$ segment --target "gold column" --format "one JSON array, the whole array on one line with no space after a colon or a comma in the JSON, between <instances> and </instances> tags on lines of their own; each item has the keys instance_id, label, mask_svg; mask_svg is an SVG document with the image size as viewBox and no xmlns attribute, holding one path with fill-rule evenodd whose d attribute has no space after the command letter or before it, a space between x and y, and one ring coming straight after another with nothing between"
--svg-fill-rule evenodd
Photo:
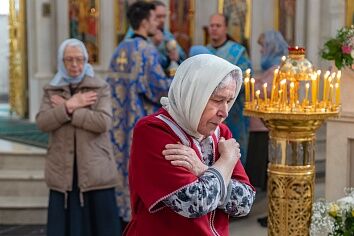
<instances>
[{"instance_id":1,"label":"gold column","mask_svg":"<svg viewBox=\"0 0 354 236\"><path fill-rule=\"evenodd\" d=\"M9 0L9 96L10 112L15 114L21 118L26 118L28 113L27 94L27 69L26 36L26 27L25 20L26 16L25 11L25 0Z\"/></svg>"},{"instance_id":2,"label":"gold column","mask_svg":"<svg viewBox=\"0 0 354 236\"><path fill-rule=\"evenodd\" d=\"M325 119L337 114L334 112L313 114L265 112L245 109L245 115L262 118L269 131L269 155L267 192L268 196L268 235L275 236L291 235L292 236L302 236L309 235L309 230L314 192L315 170L315 133Z\"/></svg>"},{"instance_id":3,"label":"gold column","mask_svg":"<svg viewBox=\"0 0 354 236\"><path fill-rule=\"evenodd\" d=\"M319 127L322 122L321 120L308 120L304 117L299 117L288 115L288 119L271 119L264 121L270 130L270 145L269 156L270 162L268 168L268 211L269 215L268 220L268 235L308 235L314 191L315 169L314 163L315 153L315 130Z\"/></svg>"}]
</instances>

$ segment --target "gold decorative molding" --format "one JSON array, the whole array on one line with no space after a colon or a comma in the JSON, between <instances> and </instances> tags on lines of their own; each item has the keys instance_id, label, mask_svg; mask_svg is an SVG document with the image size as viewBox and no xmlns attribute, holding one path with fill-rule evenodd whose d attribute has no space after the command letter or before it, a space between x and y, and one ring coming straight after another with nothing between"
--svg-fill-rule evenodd
<instances>
[{"instance_id":1,"label":"gold decorative molding","mask_svg":"<svg viewBox=\"0 0 354 236\"><path fill-rule=\"evenodd\" d=\"M279 14L280 16L279 9L279 0L273 0L274 2L274 28L275 30L279 31Z\"/></svg>"},{"instance_id":2,"label":"gold decorative molding","mask_svg":"<svg viewBox=\"0 0 354 236\"><path fill-rule=\"evenodd\" d=\"M10 113L13 114L14 113L21 118L26 118L28 114L27 80L27 58L26 35L26 27L25 23L26 15L26 4L25 0L9 0L9 97Z\"/></svg>"},{"instance_id":3,"label":"gold decorative molding","mask_svg":"<svg viewBox=\"0 0 354 236\"><path fill-rule=\"evenodd\" d=\"M315 169L313 165L301 166L289 166L269 164L268 171L269 175L268 182L268 211L269 215L268 220L268 235L287 235L298 236L309 235L309 225L313 200Z\"/></svg>"},{"instance_id":4,"label":"gold decorative molding","mask_svg":"<svg viewBox=\"0 0 354 236\"><path fill-rule=\"evenodd\" d=\"M189 13L188 16L189 14L190 24L190 30L189 34L191 42L190 41L190 45L193 45L194 40L195 24L195 0L191 0L190 5Z\"/></svg>"},{"instance_id":5,"label":"gold decorative molding","mask_svg":"<svg viewBox=\"0 0 354 236\"><path fill-rule=\"evenodd\" d=\"M122 40L123 40L127 30L128 30L128 21L126 15L127 8L128 4L128 1L126 0L122 1L118 1L118 0L114 2L114 6L115 18L114 20L115 24L115 42L117 46Z\"/></svg>"},{"instance_id":6,"label":"gold decorative molding","mask_svg":"<svg viewBox=\"0 0 354 236\"><path fill-rule=\"evenodd\" d=\"M354 4L353 0L346 0L346 1L345 5L346 4L345 8L346 10L346 15L345 24L346 26L350 26L354 24Z\"/></svg>"},{"instance_id":7,"label":"gold decorative molding","mask_svg":"<svg viewBox=\"0 0 354 236\"><path fill-rule=\"evenodd\" d=\"M219 14L223 14L224 0L218 0L218 12Z\"/></svg>"}]
</instances>

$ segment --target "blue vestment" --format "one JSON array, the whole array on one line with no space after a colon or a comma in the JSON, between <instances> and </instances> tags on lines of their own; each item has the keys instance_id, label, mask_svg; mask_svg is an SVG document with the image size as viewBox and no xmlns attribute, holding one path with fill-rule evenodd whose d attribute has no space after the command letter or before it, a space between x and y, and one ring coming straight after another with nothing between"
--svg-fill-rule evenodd
<instances>
[{"instance_id":1,"label":"blue vestment","mask_svg":"<svg viewBox=\"0 0 354 236\"><path fill-rule=\"evenodd\" d=\"M110 69L111 73L106 80L111 85L113 115L113 127L110 132L111 140L112 141L119 174L123 181L123 186L117 187L117 197L120 216L126 221L130 221L130 201L128 181L128 166L133 129L137 121L141 118L158 110L161 106L159 102L162 96L167 96L168 90L172 79L166 77L158 59L158 53L155 47L142 37L138 36L139 37L129 38L120 43L114 52L110 64Z\"/></svg>"},{"instance_id":2,"label":"blue vestment","mask_svg":"<svg viewBox=\"0 0 354 236\"><path fill-rule=\"evenodd\" d=\"M169 31L165 29L164 31L163 29L163 40L157 48L159 53L159 61L162 67L166 70L170 64L171 61L170 60L167 53L166 46L167 42L168 42L172 40L176 40L173 34ZM186 58L186 54L185 53L178 43L177 44L177 48L179 56L179 59L178 64L181 64L183 60L187 59ZM130 38L134 33L134 32L130 26L125 36L125 39Z\"/></svg>"},{"instance_id":3,"label":"blue vestment","mask_svg":"<svg viewBox=\"0 0 354 236\"><path fill-rule=\"evenodd\" d=\"M243 115L245 96L244 88L243 84L241 90L234 104L229 112L229 114L225 122L232 132L233 136L240 145L241 155L241 161L244 166L246 162L248 144L249 132L249 118ZM249 68L252 70L252 66L247 54L245 47L237 43L230 40L227 40L221 47L215 48L210 45L206 46L211 52L211 53L222 58L239 67L243 72Z\"/></svg>"}]
</instances>

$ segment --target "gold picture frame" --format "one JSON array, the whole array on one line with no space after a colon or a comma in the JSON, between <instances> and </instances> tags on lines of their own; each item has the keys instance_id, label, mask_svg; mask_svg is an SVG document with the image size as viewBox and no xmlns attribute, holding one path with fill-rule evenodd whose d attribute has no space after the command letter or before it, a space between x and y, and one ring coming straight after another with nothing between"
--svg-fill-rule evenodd
<instances>
[{"instance_id":1,"label":"gold picture frame","mask_svg":"<svg viewBox=\"0 0 354 236\"><path fill-rule=\"evenodd\" d=\"M195 29L195 0L169 0L170 20L169 18L170 26L170 31L175 37L177 41L184 51L188 52L193 43L194 38L193 37Z\"/></svg>"},{"instance_id":2,"label":"gold picture frame","mask_svg":"<svg viewBox=\"0 0 354 236\"><path fill-rule=\"evenodd\" d=\"M127 0L117 0L114 2L114 6L115 26L115 42L117 46L124 38L129 26L128 20L126 16L126 13L128 9L128 6L133 2L135 1Z\"/></svg>"},{"instance_id":3,"label":"gold picture frame","mask_svg":"<svg viewBox=\"0 0 354 236\"><path fill-rule=\"evenodd\" d=\"M275 9L274 16L274 28L282 34L284 38L288 43L290 45L295 45L295 36L296 30L295 32L296 22L296 0L274 0L275 7L273 8Z\"/></svg>"},{"instance_id":4,"label":"gold picture frame","mask_svg":"<svg viewBox=\"0 0 354 236\"><path fill-rule=\"evenodd\" d=\"M68 0L68 6L69 15L68 13L69 21L69 34L71 38L76 38L82 41L85 45L87 49L89 56L89 62L92 64L99 64L99 15L100 10L99 8L100 4L99 0Z\"/></svg>"},{"instance_id":5,"label":"gold picture frame","mask_svg":"<svg viewBox=\"0 0 354 236\"><path fill-rule=\"evenodd\" d=\"M251 36L251 32L252 8L252 0L218 0L218 13L223 14L227 17L229 21L228 28L228 33L232 39L233 39L237 42L242 44L248 48L249 48L249 44Z\"/></svg>"},{"instance_id":6,"label":"gold picture frame","mask_svg":"<svg viewBox=\"0 0 354 236\"><path fill-rule=\"evenodd\" d=\"M346 0L346 1L345 5L346 4L345 8L346 10L346 14L345 25L349 27L349 26L354 25L354 4L353 0Z\"/></svg>"}]
</instances>

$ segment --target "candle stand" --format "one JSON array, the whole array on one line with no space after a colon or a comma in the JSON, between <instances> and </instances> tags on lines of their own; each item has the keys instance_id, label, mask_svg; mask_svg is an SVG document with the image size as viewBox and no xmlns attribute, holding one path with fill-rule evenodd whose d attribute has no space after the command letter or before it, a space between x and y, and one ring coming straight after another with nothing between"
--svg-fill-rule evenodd
<instances>
[{"instance_id":1,"label":"candle stand","mask_svg":"<svg viewBox=\"0 0 354 236\"><path fill-rule=\"evenodd\" d=\"M309 235L309 230L314 192L315 168L315 132L327 118L337 116L340 108L339 94L340 72L334 73L327 72L321 81L320 71L315 72L310 62L304 57L305 48L289 48L289 58L283 58L280 67L275 70L270 98L265 94L261 99L259 90L254 92L254 82L246 72L245 80L246 100L244 114L250 116L261 118L269 131L269 156L267 193L268 197L268 235ZM319 96L320 79L324 89L320 100ZM263 87L267 87L266 83Z\"/></svg>"}]
</instances>

